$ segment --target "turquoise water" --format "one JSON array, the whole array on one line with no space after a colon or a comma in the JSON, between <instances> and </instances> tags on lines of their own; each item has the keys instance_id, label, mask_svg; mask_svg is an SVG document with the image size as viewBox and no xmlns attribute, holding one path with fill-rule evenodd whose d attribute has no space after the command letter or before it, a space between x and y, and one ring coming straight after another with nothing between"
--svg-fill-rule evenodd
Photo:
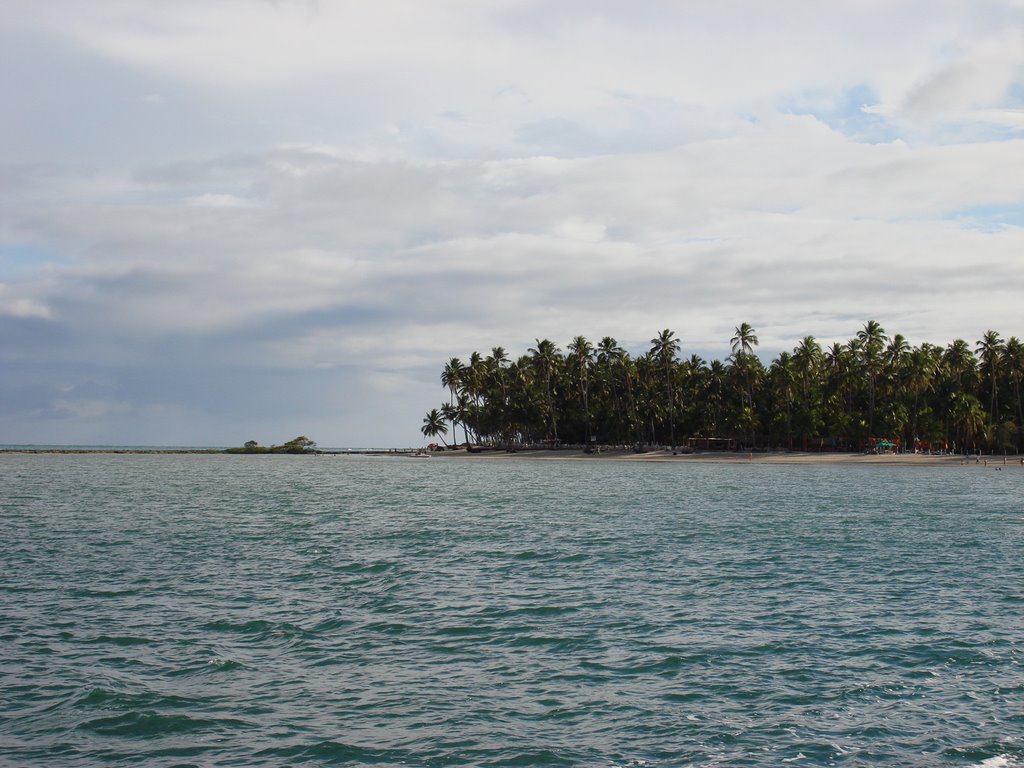
<instances>
[{"instance_id":1,"label":"turquoise water","mask_svg":"<svg viewBox=\"0 0 1024 768\"><path fill-rule=\"evenodd\" d=\"M2 455L0 464L0 765L280 766L284 765L477 766L761 766L799 765L1014 766L1024 764L1024 469L652 464L617 462L473 461L351 457Z\"/></svg>"}]
</instances>

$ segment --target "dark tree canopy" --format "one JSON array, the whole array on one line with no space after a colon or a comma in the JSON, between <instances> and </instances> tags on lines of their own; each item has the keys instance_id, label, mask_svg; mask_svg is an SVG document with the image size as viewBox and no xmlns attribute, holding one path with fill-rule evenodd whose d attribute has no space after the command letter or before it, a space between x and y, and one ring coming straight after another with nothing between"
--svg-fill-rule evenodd
<instances>
[{"instance_id":1,"label":"dark tree canopy","mask_svg":"<svg viewBox=\"0 0 1024 768\"><path fill-rule=\"evenodd\" d=\"M892 442L902 450L1022 450L1024 415L1020 393L1024 369L1024 343L988 329L974 345L959 338L943 346L926 343L913 347L900 333L890 334L876 320L869 320L851 339L823 348L813 336L806 336L790 351L781 352L767 367L756 352L759 342L755 328L746 321L735 327L729 358L707 362L695 355L685 356L683 343L670 328L656 333L647 352L632 357L610 336L595 345L582 336L573 337L565 352L550 339L541 339L521 357L512 358L498 345L487 356L474 351L465 362L454 356L445 363L440 377L448 399L424 419L424 435L444 435L449 423L455 440L513 446L540 443L627 445L637 444L680 445L693 438L718 438L742 448L768 447L801 450L858 450L881 441Z\"/></svg>"}]
</instances>

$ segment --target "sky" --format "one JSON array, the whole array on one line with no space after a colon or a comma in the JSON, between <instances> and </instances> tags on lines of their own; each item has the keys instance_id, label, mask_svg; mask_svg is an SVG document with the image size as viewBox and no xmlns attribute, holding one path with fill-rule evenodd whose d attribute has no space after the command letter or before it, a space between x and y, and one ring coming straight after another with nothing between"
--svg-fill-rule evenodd
<instances>
[{"instance_id":1,"label":"sky","mask_svg":"<svg viewBox=\"0 0 1024 768\"><path fill-rule=\"evenodd\" d=\"M824 345L849 339L871 318L915 344L1024 333L1024 0L745 1L327 0L0 0L0 443L236 446L251 438L268 445L305 434L324 446L420 446L423 414L447 399L438 377L445 360L501 346L516 357L546 337L564 348L574 336L614 337L633 354L644 353L661 328L676 331L684 357L725 358L735 326L752 323L766 363L810 334Z\"/></svg>"}]
</instances>

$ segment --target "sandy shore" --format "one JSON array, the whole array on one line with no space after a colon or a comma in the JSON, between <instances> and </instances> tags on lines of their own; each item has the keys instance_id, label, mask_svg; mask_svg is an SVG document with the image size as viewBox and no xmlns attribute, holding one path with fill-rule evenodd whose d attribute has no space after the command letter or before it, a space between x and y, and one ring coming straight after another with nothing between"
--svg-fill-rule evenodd
<instances>
[{"instance_id":1,"label":"sandy shore","mask_svg":"<svg viewBox=\"0 0 1024 768\"><path fill-rule=\"evenodd\" d=\"M673 453L667 449L638 453L631 450L603 450L599 453L587 453L573 449L504 451L494 450L467 452L464 448L427 453L422 449L407 448L375 451L321 451L311 455L333 456L366 455L399 458L429 458L446 461L609 461L738 464L823 464L864 465L1004 467L1024 471L1021 455L968 457L957 455L897 454L881 455L841 453L766 452L744 453L722 452ZM0 455L31 454L86 455L123 454L169 455L176 454L231 455L220 449L138 449L9 448L0 450Z\"/></svg>"},{"instance_id":2,"label":"sandy shore","mask_svg":"<svg viewBox=\"0 0 1024 768\"><path fill-rule=\"evenodd\" d=\"M807 453L793 452L743 453L709 452L673 455L670 451L655 451L640 453L610 450L597 454L587 454L581 451L563 450L530 450L512 453L501 451L486 451L478 453L468 453L464 450L434 452L430 457L446 460L490 461L501 460L548 460L601 461L609 460L637 462L790 464L863 464L869 465L1013 467L1024 470L1020 456L1000 456L965 457L957 455L896 454L874 455L839 453Z\"/></svg>"}]
</instances>

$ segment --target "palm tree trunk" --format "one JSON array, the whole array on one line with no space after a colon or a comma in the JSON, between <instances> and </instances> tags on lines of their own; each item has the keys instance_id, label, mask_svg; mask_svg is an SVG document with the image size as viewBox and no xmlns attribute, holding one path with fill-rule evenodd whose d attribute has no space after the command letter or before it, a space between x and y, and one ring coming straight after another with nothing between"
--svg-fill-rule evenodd
<instances>
[{"instance_id":1,"label":"palm tree trunk","mask_svg":"<svg viewBox=\"0 0 1024 768\"><path fill-rule=\"evenodd\" d=\"M1017 449L1019 453L1021 449L1022 433L1024 431L1024 413L1022 413L1022 404L1020 390L1020 378L1019 373L1015 372L1014 377L1014 383L1017 411Z\"/></svg>"}]
</instances>

